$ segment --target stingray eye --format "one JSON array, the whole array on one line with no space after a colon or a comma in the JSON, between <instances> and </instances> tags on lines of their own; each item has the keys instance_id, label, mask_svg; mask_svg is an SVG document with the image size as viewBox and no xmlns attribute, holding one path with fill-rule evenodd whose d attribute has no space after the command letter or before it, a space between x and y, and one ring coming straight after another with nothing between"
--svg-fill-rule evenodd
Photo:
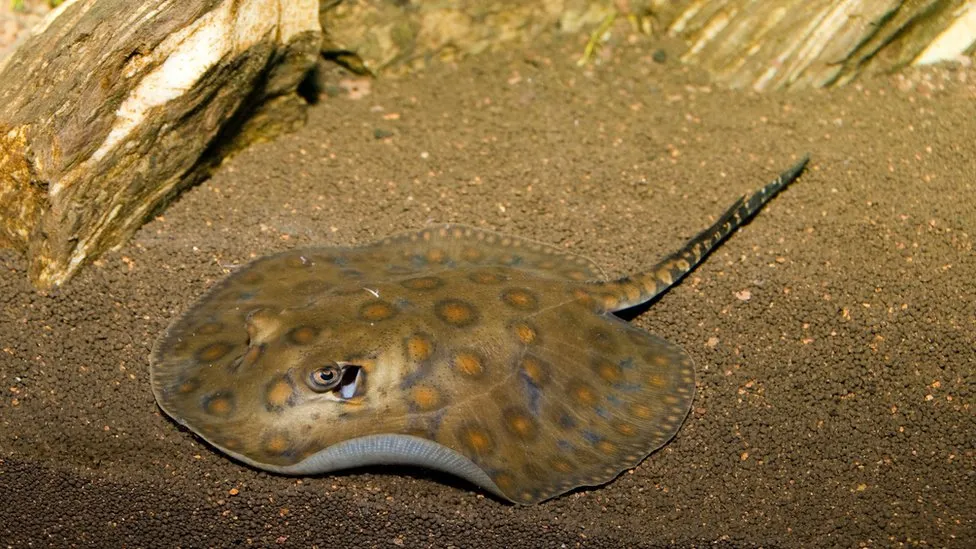
<instances>
[{"instance_id":1,"label":"stingray eye","mask_svg":"<svg viewBox=\"0 0 976 549\"><path fill-rule=\"evenodd\" d=\"M336 387L340 382L342 377L342 373L339 367L333 364L319 368L311 372L309 379L310 386L313 390L322 392L330 390Z\"/></svg>"}]
</instances>

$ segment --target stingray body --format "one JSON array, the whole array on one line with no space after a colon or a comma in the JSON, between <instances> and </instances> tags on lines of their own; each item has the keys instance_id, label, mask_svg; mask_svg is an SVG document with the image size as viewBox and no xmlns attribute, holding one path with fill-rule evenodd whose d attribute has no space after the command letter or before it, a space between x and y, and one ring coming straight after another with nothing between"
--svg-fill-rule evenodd
<instances>
[{"instance_id":1,"label":"stingray body","mask_svg":"<svg viewBox=\"0 0 976 549\"><path fill-rule=\"evenodd\" d=\"M536 503L578 487L604 484L672 439L688 413L696 387L693 363L681 348L629 325L611 313L654 299L691 270L719 243L802 172L806 158L752 196L742 197L713 225L646 272L609 282L591 261L540 243L463 226L445 225L396 236L363 247L298 249L256 260L219 283L164 333L151 358L151 383L158 404L167 414L225 453L255 467L280 473L312 474L365 465L388 464L418 465L455 474L516 503Z\"/></svg>"}]
</instances>

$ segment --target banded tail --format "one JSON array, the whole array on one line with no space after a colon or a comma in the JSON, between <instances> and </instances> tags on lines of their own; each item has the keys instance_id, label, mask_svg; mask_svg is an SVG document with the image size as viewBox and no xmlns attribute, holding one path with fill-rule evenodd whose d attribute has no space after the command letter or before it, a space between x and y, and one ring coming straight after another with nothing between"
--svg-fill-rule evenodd
<instances>
[{"instance_id":1,"label":"banded tail","mask_svg":"<svg viewBox=\"0 0 976 549\"><path fill-rule=\"evenodd\" d=\"M691 271L730 234L749 220L770 200L781 190L797 179L809 161L809 155L805 155L800 161L750 196L743 195L712 225L688 241L682 248L666 257L648 271L611 281L591 283L593 294L601 296L606 311L618 311L648 302L671 287Z\"/></svg>"}]
</instances>

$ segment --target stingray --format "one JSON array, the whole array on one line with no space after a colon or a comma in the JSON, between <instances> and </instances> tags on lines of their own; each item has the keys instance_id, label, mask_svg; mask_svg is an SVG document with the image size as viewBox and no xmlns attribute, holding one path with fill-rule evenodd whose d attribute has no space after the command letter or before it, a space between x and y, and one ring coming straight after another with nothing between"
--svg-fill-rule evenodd
<instances>
[{"instance_id":1,"label":"stingray","mask_svg":"<svg viewBox=\"0 0 976 549\"><path fill-rule=\"evenodd\" d=\"M259 258L218 283L163 334L151 354L151 386L161 410L213 446L243 463L275 473L309 475L369 465L412 465L454 474L514 503L533 504L581 487L605 484L671 440L687 416L695 393L695 370L689 355L676 345L630 325L613 313L647 303L679 281L718 245L804 170L806 157L762 189L740 198L711 226L645 272L609 281L595 263L553 246L462 225L433 226L359 247L313 247Z\"/></svg>"}]
</instances>

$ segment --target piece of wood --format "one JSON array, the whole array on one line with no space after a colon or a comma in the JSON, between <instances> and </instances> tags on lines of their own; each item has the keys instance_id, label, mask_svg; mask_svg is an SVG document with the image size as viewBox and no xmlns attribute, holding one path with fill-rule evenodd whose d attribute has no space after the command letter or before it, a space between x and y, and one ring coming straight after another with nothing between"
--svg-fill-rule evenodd
<instances>
[{"instance_id":1,"label":"piece of wood","mask_svg":"<svg viewBox=\"0 0 976 549\"><path fill-rule=\"evenodd\" d=\"M666 32L685 41L689 47L681 61L707 69L716 81L730 87L763 91L786 88L826 87L843 85L865 74L891 73L906 67L944 61L968 62L976 46L976 0L685 0L679 3L668 0L645 0L649 10L668 14L663 21Z\"/></svg>"},{"instance_id":2,"label":"piece of wood","mask_svg":"<svg viewBox=\"0 0 976 549\"><path fill-rule=\"evenodd\" d=\"M521 47L543 32L556 29L570 33L591 33L591 45L613 47L613 43L625 43L639 31L656 38L667 36L679 39L688 46L679 58L687 64L704 67L716 81L730 87L764 90L842 85L864 74L892 72L907 66L950 60L969 62L976 46L976 0L497 0L492 2L461 0L450 2L367 0L340 3L336 0L323 0L323 26L329 31L330 47L356 52L371 71L385 76L405 73L437 60L451 60L499 49ZM590 55L583 59L595 63Z\"/></svg>"},{"instance_id":3,"label":"piece of wood","mask_svg":"<svg viewBox=\"0 0 976 549\"><path fill-rule=\"evenodd\" d=\"M0 243L27 252L31 281L41 290L62 284L83 265L108 249L123 244L143 222L179 192L207 175L226 155L251 142L304 123L305 102L295 91L317 61L322 40L318 0L76 0L69 0L49 15L41 29L0 65Z\"/></svg>"}]
</instances>

